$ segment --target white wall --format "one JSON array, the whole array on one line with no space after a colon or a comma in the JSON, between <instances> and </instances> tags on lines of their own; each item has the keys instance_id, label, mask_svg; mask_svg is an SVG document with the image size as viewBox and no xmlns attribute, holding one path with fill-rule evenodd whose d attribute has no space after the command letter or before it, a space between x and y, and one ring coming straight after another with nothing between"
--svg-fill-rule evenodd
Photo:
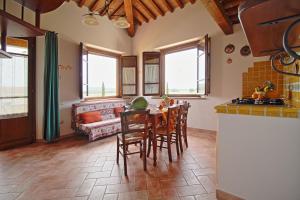
<instances>
[{"instance_id":1,"label":"white wall","mask_svg":"<svg viewBox=\"0 0 300 200\"><path fill-rule=\"evenodd\" d=\"M41 15L41 28L58 33L59 42L58 55L59 53L58 62L59 64L72 66L72 70L60 70L60 107L62 124L61 125L61 135L71 134L73 131L71 128L71 105L76 102L79 102L79 43L81 42L88 43L109 49L124 52L124 54L131 54L132 46L132 40L128 35L126 31L121 29L115 28L112 23L105 17L99 17L99 25L94 27L85 25L81 23L82 15L88 13L87 7L81 8L78 7L75 2L71 1L68 3L66 2L60 7L54 11ZM44 57L44 37L39 37L37 40L37 98L37 138L40 139L43 137L43 99Z\"/></svg>"},{"instance_id":2,"label":"white wall","mask_svg":"<svg viewBox=\"0 0 300 200\"><path fill-rule=\"evenodd\" d=\"M242 93L242 72L245 72L252 64L254 60L252 56L242 57L239 52L241 47L247 44L244 34L239 25L234 27L234 34L227 36L226 37L219 27L207 11L202 5L201 1L197 1L194 5L189 4L183 9L178 9L173 13L167 13L164 17L160 17L155 21L144 24L138 30L136 35L133 39L133 53L139 56L139 77L140 86L142 83L142 51L154 51L155 48L206 35L207 33L211 38L211 94L204 100L197 99L197 100L187 99L192 105L189 117L189 127L212 130L217 130L217 116L213 107L218 104L223 103L233 98L239 97ZM224 47L230 43L234 44L236 48L235 52L230 55L224 54ZM233 64L225 64L228 57L233 59ZM139 87L140 93L142 95L142 87Z\"/></svg>"}]
</instances>

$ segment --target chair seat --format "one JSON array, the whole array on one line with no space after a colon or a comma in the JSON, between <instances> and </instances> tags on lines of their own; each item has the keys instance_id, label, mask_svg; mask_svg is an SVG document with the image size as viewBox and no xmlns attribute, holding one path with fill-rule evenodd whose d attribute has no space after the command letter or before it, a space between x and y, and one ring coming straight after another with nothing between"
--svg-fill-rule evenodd
<instances>
[{"instance_id":1,"label":"chair seat","mask_svg":"<svg viewBox=\"0 0 300 200\"><path fill-rule=\"evenodd\" d=\"M139 142L143 140L143 137L144 133L142 132L138 132L136 133L130 133L125 135L125 143L127 144L132 143ZM122 133L120 133L116 136L119 137L120 141L122 141Z\"/></svg>"}]
</instances>

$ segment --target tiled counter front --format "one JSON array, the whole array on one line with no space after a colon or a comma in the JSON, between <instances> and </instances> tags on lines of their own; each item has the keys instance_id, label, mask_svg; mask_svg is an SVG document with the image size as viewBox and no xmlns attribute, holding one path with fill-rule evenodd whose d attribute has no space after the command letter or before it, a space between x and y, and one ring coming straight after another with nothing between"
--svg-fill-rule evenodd
<instances>
[{"instance_id":1,"label":"tiled counter front","mask_svg":"<svg viewBox=\"0 0 300 200\"><path fill-rule=\"evenodd\" d=\"M239 105L233 104L227 103L229 104L222 104L215 107L217 113L234 114L244 115L265 116L274 117L295 118L300 118L300 107L286 106L280 106L260 105Z\"/></svg>"}]
</instances>

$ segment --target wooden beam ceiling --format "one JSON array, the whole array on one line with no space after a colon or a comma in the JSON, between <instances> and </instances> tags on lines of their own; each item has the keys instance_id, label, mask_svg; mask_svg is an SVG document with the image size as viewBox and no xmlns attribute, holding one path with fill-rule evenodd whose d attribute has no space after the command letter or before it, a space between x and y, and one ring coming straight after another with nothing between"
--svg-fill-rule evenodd
<instances>
[{"instance_id":1,"label":"wooden beam ceiling","mask_svg":"<svg viewBox=\"0 0 300 200\"><path fill-rule=\"evenodd\" d=\"M128 21L130 25L131 26L127 29L129 36L133 37L135 33L134 21L133 12L133 7L132 0L124 0L124 4L125 14Z\"/></svg>"},{"instance_id":2,"label":"wooden beam ceiling","mask_svg":"<svg viewBox=\"0 0 300 200\"><path fill-rule=\"evenodd\" d=\"M84 4L88 1L86 0L80 0L78 4L79 7L82 7L84 5L86 5Z\"/></svg>"},{"instance_id":3,"label":"wooden beam ceiling","mask_svg":"<svg viewBox=\"0 0 300 200\"><path fill-rule=\"evenodd\" d=\"M108 13L110 14L109 18L111 19L111 16L115 15L119 10L121 10L122 7L124 7L124 3L122 2L119 6L113 9L112 12Z\"/></svg>"},{"instance_id":4,"label":"wooden beam ceiling","mask_svg":"<svg viewBox=\"0 0 300 200\"><path fill-rule=\"evenodd\" d=\"M180 1L182 0L175 0L176 5L181 8L185 7L184 6L184 4Z\"/></svg>"},{"instance_id":5,"label":"wooden beam ceiling","mask_svg":"<svg viewBox=\"0 0 300 200\"><path fill-rule=\"evenodd\" d=\"M192 4L194 4L196 1L197 0L187 0Z\"/></svg>"},{"instance_id":6,"label":"wooden beam ceiling","mask_svg":"<svg viewBox=\"0 0 300 200\"><path fill-rule=\"evenodd\" d=\"M94 12L101 8L102 1L100 0L96 0L92 6L90 10L93 12Z\"/></svg>"},{"instance_id":7,"label":"wooden beam ceiling","mask_svg":"<svg viewBox=\"0 0 300 200\"><path fill-rule=\"evenodd\" d=\"M148 23L149 21L149 19L143 14L134 6L133 13L138 22L140 22L142 24L144 22Z\"/></svg>"},{"instance_id":8,"label":"wooden beam ceiling","mask_svg":"<svg viewBox=\"0 0 300 200\"><path fill-rule=\"evenodd\" d=\"M107 15L110 20L114 20L121 16L125 16L130 24L130 27L127 31L130 36L133 37L136 31L135 25L141 25L145 22L148 23L151 19L155 20L159 16L164 16L168 12L173 12L177 8L184 8L186 4L190 3L193 4L198 0L111 0L109 6L109 13L106 12L105 5L105 0L74 0L79 7L87 6L91 12L98 13L102 16ZM228 34L232 32L232 23L238 23L238 20L236 16L237 11L237 7L242 0L201 0L208 9L220 26L225 33ZM222 6L226 8L225 12Z\"/></svg>"},{"instance_id":9,"label":"wooden beam ceiling","mask_svg":"<svg viewBox=\"0 0 300 200\"><path fill-rule=\"evenodd\" d=\"M163 11L156 2L152 0L148 0L150 4L154 7L161 16L164 16L164 12Z\"/></svg>"},{"instance_id":10,"label":"wooden beam ceiling","mask_svg":"<svg viewBox=\"0 0 300 200\"><path fill-rule=\"evenodd\" d=\"M133 1L140 7L145 11L143 12L147 12L145 13L150 16L152 19L156 19L156 16L152 11L147 5L142 2L144 1L137 0Z\"/></svg>"},{"instance_id":11,"label":"wooden beam ceiling","mask_svg":"<svg viewBox=\"0 0 300 200\"><path fill-rule=\"evenodd\" d=\"M233 27L232 22L226 14L222 6L218 0L201 0L202 2L209 12L214 19L226 35L234 33L233 32Z\"/></svg>"},{"instance_id":12,"label":"wooden beam ceiling","mask_svg":"<svg viewBox=\"0 0 300 200\"><path fill-rule=\"evenodd\" d=\"M174 9L170 3L166 0L161 0L161 3L169 10L167 11L173 12L174 10Z\"/></svg>"}]
</instances>

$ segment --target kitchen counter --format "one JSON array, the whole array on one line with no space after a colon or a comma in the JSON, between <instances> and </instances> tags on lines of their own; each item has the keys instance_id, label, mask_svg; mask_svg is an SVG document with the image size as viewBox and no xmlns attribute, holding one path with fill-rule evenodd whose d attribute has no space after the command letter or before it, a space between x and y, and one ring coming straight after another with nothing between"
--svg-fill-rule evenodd
<instances>
[{"instance_id":1,"label":"kitchen counter","mask_svg":"<svg viewBox=\"0 0 300 200\"><path fill-rule=\"evenodd\" d=\"M300 175L299 171L300 167L300 113L299 115L300 107L290 106L250 105L241 105L226 103L215 107L218 114L217 149L217 194L224 192L243 199L252 200L266 200L299 199L300 195Z\"/></svg>"},{"instance_id":2,"label":"kitchen counter","mask_svg":"<svg viewBox=\"0 0 300 200\"><path fill-rule=\"evenodd\" d=\"M240 104L224 103L226 104L222 104L215 107L217 113L231 114L246 115L263 116L274 117L295 118L300 118L300 107L289 105L278 105L280 106L274 105L246 105Z\"/></svg>"}]
</instances>

